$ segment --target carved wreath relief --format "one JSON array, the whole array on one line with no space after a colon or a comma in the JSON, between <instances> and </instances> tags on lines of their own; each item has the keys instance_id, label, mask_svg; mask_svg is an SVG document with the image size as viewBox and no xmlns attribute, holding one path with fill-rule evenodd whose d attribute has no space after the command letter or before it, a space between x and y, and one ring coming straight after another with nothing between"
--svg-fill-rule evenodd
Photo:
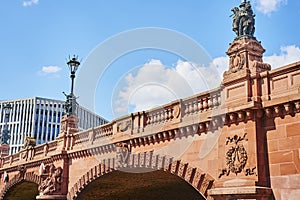
<instances>
[{"instance_id":1,"label":"carved wreath relief","mask_svg":"<svg viewBox=\"0 0 300 200\"><path fill-rule=\"evenodd\" d=\"M226 153L226 168L222 170L222 171L219 176L219 178L226 174L227 176L231 173L237 174L242 172L244 170L246 176L248 175L252 175L254 174L255 166L252 170L248 169L244 169L246 165L248 159L247 152L242 143L243 140L247 140L245 138L247 134L248 133L243 133L245 134L241 137L237 135L235 135L232 137L227 137L226 144L226 146L229 145L228 149Z\"/></svg>"}]
</instances>

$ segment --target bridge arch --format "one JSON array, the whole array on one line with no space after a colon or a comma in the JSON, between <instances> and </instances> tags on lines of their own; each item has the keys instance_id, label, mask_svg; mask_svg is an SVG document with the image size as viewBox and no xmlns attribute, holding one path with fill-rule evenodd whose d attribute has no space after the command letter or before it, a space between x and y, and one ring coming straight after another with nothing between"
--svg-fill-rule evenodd
<instances>
[{"instance_id":1,"label":"bridge arch","mask_svg":"<svg viewBox=\"0 0 300 200\"><path fill-rule=\"evenodd\" d=\"M9 180L5 185L1 193L1 195L0 199L4 199L4 198L9 191L15 186L24 182L29 182L34 183L38 185L39 185L41 180L40 177L33 172L29 172L22 174L23 173L19 173L14 176L10 179Z\"/></svg>"},{"instance_id":2,"label":"bridge arch","mask_svg":"<svg viewBox=\"0 0 300 200\"><path fill-rule=\"evenodd\" d=\"M182 179L190 185L206 199L211 199L207 193L209 189L213 188L214 180L209 174L202 171L198 168L194 167L188 163L177 160L173 161L173 159L166 156L157 155L153 156L153 151L135 154L131 154L130 157L126 163L122 163L121 166L115 166L116 159L103 160L101 163L96 165L88 170L76 181L74 185L70 187L67 197L68 200L72 200L76 198L80 192L82 192L90 183L106 174L110 173L116 170L132 171L140 169L157 170L161 170L172 174ZM133 157L140 158L135 160L134 161ZM149 160L148 158L154 158Z\"/></svg>"}]
</instances>

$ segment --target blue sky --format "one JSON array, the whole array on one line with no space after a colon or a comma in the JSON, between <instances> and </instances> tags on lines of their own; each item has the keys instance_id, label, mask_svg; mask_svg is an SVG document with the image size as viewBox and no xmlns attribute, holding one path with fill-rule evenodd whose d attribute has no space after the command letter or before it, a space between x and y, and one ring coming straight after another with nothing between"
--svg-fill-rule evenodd
<instances>
[{"instance_id":1,"label":"blue sky","mask_svg":"<svg viewBox=\"0 0 300 200\"><path fill-rule=\"evenodd\" d=\"M86 1L56 0L2 0L0 7L0 30L1 86L0 99L12 99L38 96L59 99L65 99L61 91L69 92L70 85L69 74L65 59L70 55L77 54L82 60L82 67L77 73L79 77L90 55L105 41L125 31L150 27L154 27L173 30L190 38L199 44L211 58L221 75L227 65L226 51L229 43L233 41L235 36L231 29L231 8L240 4L240 0L195 0L179 1L165 0L161 1L115 0L90 0ZM144 109L169 101L176 97L183 97L191 94L167 95L166 91L156 85L144 90L135 89L143 85L145 80L154 82L159 80L166 84L179 74L188 84L195 85L195 74L188 61L177 55L157 49L144 49L131 52L116 59L99 79L95 95L90 97L94 99L95 105L89 109L110 120L128 112ZM295 0L255 0L251 1L256 17L256 29L255 36L262 44L266 51L264 60L272 64L272 69L300 59L300 20L300 2ZM194 93L208 88L191 86ZM119 113L114 112L121 108L127 108ZM103 55L98 55L98 59L103 59ZM166 85L171 88L176 86ZM150 101L155 103L150 106ZM120 46L126 45L120 42ZM143 76L144 72L148 76Z\"/></svg>"}]
</instances>

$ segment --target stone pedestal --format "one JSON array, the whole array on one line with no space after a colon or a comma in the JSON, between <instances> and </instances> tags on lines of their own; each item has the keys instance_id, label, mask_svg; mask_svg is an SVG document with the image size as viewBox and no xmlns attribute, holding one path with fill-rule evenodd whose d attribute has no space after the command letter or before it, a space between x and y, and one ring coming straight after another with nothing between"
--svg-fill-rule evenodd
<instances>
[{"instance_id":1,"label":"stone pedestal","mask_svg":"<svg viewBox=\"0 0 300 200\"><path fill-rule=\"evenodd\" d=\"M224 78L224 82L239 78L236 73L239 72L247 72L251 74L251 75L255 75L264 71L270 70L271 66L267 63L263 63L262 57L265 50L262 46L260 42L253 38L243 38L241 39L235 40L235 41L231 43L229 48L226 53L229 57L229 70L225 72L223 76Z\"/></svg>"},{"instance_id":2,"label":"stone pedestal","mask_svg":"<svg viewBox=\"0 0 300 200\"><path fill-rule=\"evenodd\" d=\"M261 101L261 91L259 79L259 73L270 70L271 66L268 64L263 62L262 56L265 51L260 42L259 42L254 38L248 38L244 38L238 39L231 43L226 53L229 57L229 69L223 73L223 77L224 93L225 107L227 108L234 107L247 104L251 104L254 106Z\"/></svg>"},{"instance_id":3,"label":"stone pedestal","mask_svg":"<svg viewBox=\"0 0 300 200\"><path fill-rule=\"evenodd\" d=\"M2 158L9 155L9 150L10 146L7 144L0 144L0 158Z\"/></svg>"},{"instance_id":4,"label":"stone pedestal","mask_svg":"<svg viewBox=\"0 0 300 200\"><path fill-rule=\"evenodd\" d=\"M223 166L219 168L220 173L214 189L209 190L209 195L215 199L268 199L272 194L268 178L268 169L266 161L267 154L266 147L266 133L263 127L262 120L263 113L262 108L262 104L261 73L271 69L270 65L263 62L262 56L265 51L261 44L253 37L245 36L235 40L231 43L227 52L226 52L229 57L229 69L223 73L223 84L224 88L222 96L224 99L223 109L228 113L227 126L232 126L231 131L225 127L219 139L219 159Z\"/></svg>"},{"instance_id":5,"label":"stone pedestal","mask_svg":"<svg viewBox=\"0 0 300 200\"><path fill-rule=\"evenodd\" d=\"M268 200L272 194L272 189L270 188L254 186L251 186L247 187L242 187L222 188L218 188L209 190L208 194L216 200L222 200L241 199L249 199L264 200Z\"/></svg>"},{"instance_id":6,"label":"stone pedestal","mask_svg":"<svg viewBox=\"0 0 300 200\"><path fill-rule=\"evenodd\" d=\"M59 134L58 137L59 138L66 134L73 134L79 131L78 126L79 119L74 115L64 115L61 120L61 129Z\"/></svg>"},{"instance_id":7,"label":"stone pedestal","mask_svg":"<svg viewBox=\"0 0 300 200\"><path fill-rule=\"evenodd\" d=\"M62 149L61 150L63 151L72 149L74 143L74 139L73 135L79 131L78 126L79 119L74 115L65 115L62 117L61 124L61 130L57 138L58 141L64 143L61 145Z\"/></svg>"}]
</instances>

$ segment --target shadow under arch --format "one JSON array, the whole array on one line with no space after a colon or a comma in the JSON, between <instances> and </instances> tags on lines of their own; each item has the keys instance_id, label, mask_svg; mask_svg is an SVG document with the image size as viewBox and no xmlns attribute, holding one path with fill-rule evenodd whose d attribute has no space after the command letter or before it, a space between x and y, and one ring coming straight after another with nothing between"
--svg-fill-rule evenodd
<instances>
[{"instance_id":1,"label":"shadow under arch","mask_svg":"<svg viewBox=\"0 0 300 200\"><path fill-rule=\"evenodd\" d=\"M184 199L205 200L205 198L195 190L192 186L188 184L177 176L162 170L157 170L149 172L141 173L131 173L115 170L92 181L80 192L76 198L76 200L82 200L86 199L93 200L98 200L103 199L103 200L126 199L137 200L141 199L146 200L158 199L162 200L177 199Z\"/></svg>"},{"instance_id":2,"label":"shadow under arch","mask_svg":"<svg viewBox=\"0 0 300 200\"><path fill-rule=\"evenodd\" d=\"M126 165L126 169L130 168L131 169L150 169L147 171L153 171L158 170L162 172L168 172L174 175L179 177L191 186L197 191L199 195L199 199L205 199L209 200L213 199L207 194L209 189L213 188L214 180L210 175L204 172L197 168L192 166L188 163L181 162L180 160L173 161L173 159L165 156L160 156L161 158L155 160L163 160L163 164L159 165L160 164L154 162L150 162L146 165L146 160L139 159L139 163L135 163L131 165ZM115 159L108 159L113 161L112 165L108 162L103 161L103 162L91 168L85 174L80 177L74 185L69 187L68 197L67 195L68 200L72 200L77 198L82 191L91 183L97 179L107 174L117 171L123 171L121 167L115 167L114 165ZM153 155L153 151L140 153L138 154L143 154L144 158L148 157L147 154ZM159 155L155 156L159 157Z\"/></svg>"},{"instance_id":3,"label":"shadow under arch","mask_svg":"<svg viewBox=\"0 0 300 200\"><path fill-rule=\"evenodd\" d=\"M1 192L1 196L0 199L7 199L7 197L8 193L12 190L21 191L23 190L19 188L15 188L19 185L25 183L33 183L31 184L24 184L27 185L36 185L37 192L38 190L38 186L41 180L40 177L32 172L28 172L23 174L21 173L17 174L10 179L9 180L5 185L5 186ZM38 191L37 193L33 193L35 194L34 199L38 195ZM12 199L14 198L10 198L8 199ZM17 198L15 199L19 199L21 198Z\"/></svg>"}]
</instances>

